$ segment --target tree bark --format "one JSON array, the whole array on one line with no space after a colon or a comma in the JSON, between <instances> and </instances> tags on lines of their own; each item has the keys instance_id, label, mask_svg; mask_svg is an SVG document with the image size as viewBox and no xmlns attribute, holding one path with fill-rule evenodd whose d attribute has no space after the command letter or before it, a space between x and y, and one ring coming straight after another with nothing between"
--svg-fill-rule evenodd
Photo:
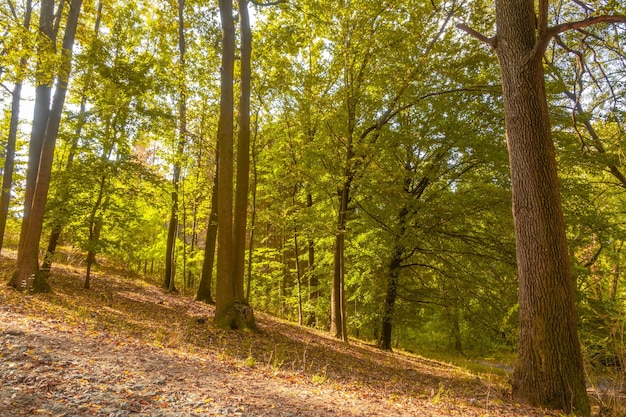
<instances>
[{"instance_id":1,"label":"tree bark","mask_svg":"<svg viewBox=\"0 0 626 417\"><path fill-rule=\"evenodd\" d=\"M308 281L308 301L310 310L307 316L307 326L312 327L316 327L317 321L315 306L320 294L319 287L318 289L319 281L315 269L315 248L313 239L308 239L307 245L308 265L307 275ZM307 195L307 208L311 208L313 204L312 196L309 192Z\"/></svg>"},{"instance_id":2,"label":"tree bark","mask_svg":"<svg viewBox=\"0 0 626 417\"><path fill-rule=\"evenodd\" d=\"M49 285L45 277L38 273L38 260L39 242L41 235L47 197L50 181L55 147L70 75L72 67L72 52L82 0L72 0L66 26L62 48L62 61L54 96L46 127L39 163L36 185L33 195L29 219L26 226L26 231L24 235L24 244L20 246L21 257L18 252L18 259L17 270L10 284L20 291L30 290L37 291L50 291Z\"/></svg>"},{"instance_id":3,"label":"tree bark","mask_svg":"<svg viewBox=\"0 0 626 417\"><path fill-rule=\"evenodd\" d=\"M381 332L378 342L378 347L384 350L392 351L392 340L393 318L394 309L397 296L398 281L401 263L401 257L403 250L400 246L396 246L393 256L389 264L389 272L386 293L383 310Z\"/></svg>"},{"instance_id":4,"label":"tree bark","mask_svg":"<svg viewBox=\"0 0 626 417\"><path fill-rule=\"evenodd\" d=\"M34 111L29 146L29 154L26 175L24 205L17 259L17 265L20 265L28 227L33 196L37 179L42 147L50 110L50 102L52 90L51 86L54 79L53 75L39 71L39 76L36 80ZM40 38L37 49L38 56L45 56L39 60L46 59L45 55L53 53L56 40L56 33L54 29L54 0L42 0L40 6L39 31ZM42 65L38 63L38 68L41 69Z\"/></svg>"},{"instance_id":5,"label":"tree bark","mask_svg":"<svg viewBox=\"0 0 626 417\"><path fill-rule=\"evenodd\" d=\"M175 249L176 235L178 231L178 204L179 184L181 169L181 161L183 154L186 141L186 99L185 76L185 51L184 12L185 0L178 0L178 19L179 63L179 74L180 78L179 83L179 138L174 160L173 169L170 217L166 247L166 265L163 286L170 291L176 291L174 280ZM183 280L185 279L183 272Z\"/></svg>"},{"instance_id":6,"label":"tree bark","mask_svg":"<svg viewBox=\"0 0 626 417\"><path fill-rule=\"evenodd\" d=\"M19 73L12 92L11 116L9 126L9 132L5 152L5 160L3 173L2 188L0 195L0 252L3 245L6 224L8 219L9 205L11 197L15 156L15 152L19 120L19 115L22 86L22 80L23 74ZM23 27L27 30L30 30L30 24L32 12L32 0L26 1L26 8ZM20 62L20 69L25 69L27 62L26 58L22 58Z\"/></svg>"},{"instance_id":7,"label":"tree bark","mask_svg":"<svg viewBox=\"0 0 626 417\"><path fill-rule=\"evenodd\" d=\"M577 329L574 300L573 283L560 196L554 146L552 139L546 96L542 63L543 50L542 25L547 18L540 14L539 23L540 38L536 39L534 2L527 0L496 0L496 17L497 31L495 47L500 64L510 165L517 251L518 275L520 286L520 323L518 363L513 375L513 394L515 398L533 405L559 409L584 415L591 413L586 391Z\"/></svg>"},{"instance_id":8,"label":"tree bark","mask_svg":"<svg viewBox=\"0 0 626 417\"><path fill-rule=\"evenodd\" d=\"M331 327L330 332L333 336L346 342L348 341L344 286L344 261L345 239L348 206L350 198L349 196L352 176L348 171L345 181L340 191L340 202L338 214L336 237L335 238L334 261L331 296ZM352 156L348 156L345 161L349 164L351 162ZM350 147L348 153L352 153Z\"/></svg>"},{"instance_id":9,"label":"tree bark","mask_svg":"<svg viewBox=\"0 0 626 417\"><path fill-rule=\"evenodd\" d=\"M243 295L243 277L235 276L236 266L236 260L233 230L233 147L234 125L233 117L234 95L233 87L234 73L235 33L233 21L233 10L231 0L219 0L220 18L222 26L222 54L220 112L218 128L218 150L219 154L218 171L218 245L215 324L219 327L230 329L256 329L253 311L248 305ZM240 15L247 14L247 9L239 11ZM244 57L242 53L242 62Z\"/></svg>"},{"instance_id":10,"label":"tree bark","mask_svg":"<svg viewBox=\"0 0 626 417\"><path fill-rule=\"evenodd\" d=\"M251 59L251 43L252 39L248 11L248 0L238 0L241 35L241 51L240 67L241 75L238 123L237 168L236 189L234 219L234 249L235 253L234 276L236 280L242 282L236 284L236 289L242 292L235 295L242 300L245 300L243 281L244 274L246 235L250 160L250 119Z\"/></svg>"},{"instance_id":11,"label":"tree bark","mask_svg":"<svg viewBox=\"0 0 626 417\"><path fill-rule=\"evenodd\" d=\"M207 229L207 235L205 245L203 264L199 287L196 295L195 300L204 302L208 304L214 305L215 301L213 299L211 290L215 253L215 249L218 230L218 207L217 194L218 182L217 165L216 169L211 199L211 205ZM216 155L216 160L218 159L218 155Z\"/></svg>"}]
</instances>

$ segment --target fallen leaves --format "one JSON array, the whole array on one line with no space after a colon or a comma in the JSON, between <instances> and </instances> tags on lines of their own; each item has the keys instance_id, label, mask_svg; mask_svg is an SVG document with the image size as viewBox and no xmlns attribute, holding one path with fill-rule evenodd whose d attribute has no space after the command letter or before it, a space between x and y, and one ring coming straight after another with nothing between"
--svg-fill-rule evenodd
<instances>
[{"instance_id":1,"label":"fallen leaves","mask_svg":"<svg viewBox=\"0 0 626 417\"><path fill-rule=\"evenodd\" d=\"M29 297L0 287L0 389L0 410L11 410L10 416L22 414L59 415L66 411L79 414L150 413L165 410L181 414L199 413L236 415L241 414L275 416L298 412L305 415L385 416L389 415L544 416L543 412L509 403L498 382L483 382L454 367L412 356L382 352L362 343L354 342L347 346L311 329L305 329L255 312L263 334L225 331L213 328L210 319L199 323L198 318L213 317L213 307L179 295L170 294L157 287L110 269L94 276L91 290L83 290L80 271L68 266L53 270L51 281L56 293Z\"/></svg>"}]
</instances>

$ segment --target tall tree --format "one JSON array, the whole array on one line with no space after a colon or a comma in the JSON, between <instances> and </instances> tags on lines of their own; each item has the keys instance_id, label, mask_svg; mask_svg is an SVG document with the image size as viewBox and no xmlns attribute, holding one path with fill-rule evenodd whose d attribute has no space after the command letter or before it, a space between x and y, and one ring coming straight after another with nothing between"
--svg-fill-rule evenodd
<instances>
[{"instance_id":1,"label":"tall tree","mask_svg":"<svg viewBox=\"0 0 626 417\"><path fill-rule=\"evenodd\" d=\"M61 193L58 197L58 206L62 207L61 212L54 217L46 251L40 269L44 275L49 274L51 268L58 242L62 233L64 224L67 220L68 214L66 209L72 196L72 192L71 187L66 186L61 189ZM95 62L91 62L87 70L82 90L80 94L80 107L78 117L77 124L64 169L65 172L71 175L75 156L87 119L88 114L87 110L88 94L93 87L94 79ZM99 0L94 25L94 38L91 43L91 54L95 52L93 48L97 42L99 34L103 5L102 1Z\"/></svg>"},{"instance_id":2,"label":"tall tree","mask_svg":"<svg viewBox=\"0 0 626 417\"><path fill-rule=\"evenodd\" d=\"M40 5L39 28L39 37L37 49L37 71L34 109L29 147L28 161L26 175L24 206L18 251L18 264L25 243L33 196L37 179L41 154L50 108L50 101L54 76L49 64L49 59L54 53L57 33L54 23L54 0L42 0Z\"/></svg>"},{"instance_id":3,"label":"tall tree","mask_svg":"<svg viewBox=\"0 0 626 417\"><path fill-rule=\"evenodd\" d=\"M24 233L24 241L20 243L18 258L17 269L10 284L20 291L30 290L41 291L49 291L49 285L46 279L38 272L38 260L39 244L43 226L43 222L51 175L55 147L72 67L72 52L82 4L82 0L71 0L62 46L61 57L62 59L51 109L48 117L39 160L39 168L37 172L37 179L30 209L30 218L26 222L26 233Z\"/></svg>"},{"instance_id":4,"label":"tall tree","mask_svg":"<svg viewBox=\"0 0 626 417\"><path fill-rule=\"evenodd\" d=\"M0 192L0 250L2 249L11 196L16 145L18 129L20 104L24 73L19 73L15 82L14 87L11 93L12 97L11 106L11 115L9 129L5 151L5 158L2 183L2 188ZM29 32L32 12L32 0L27 0L23 26L25 30ZM27 57L21 57L19 67L22 72L27 68Z\"/></svg>"},{"instance_id":5,"label":"tall tree","mask_svg":"<svg viewBox=\"0 0 626 417\"><path fill-rule=\"evenodd\" d=\"M166 252L166 259L165 263L166 267L163 286L170 291L175 291L175 278L174 274L175 254L175 244L178 231L178 210L179 184L183 154L186 142L187 128L186 110L187 105L186 100L186 81L185 77L186 69L186 52L185 29L184 17L185 13L185 0L178 0L178 38L179 60L177 74L179 79L178 94L178 117L179 119L178 142L174 158L172 181L172 185L173 189L171 195L172 203L168 230Z\"/></svg>"},{"instance_id":6,"label":"tall tree","mask_svg":"<svg viewBox=\"0 0 626 417\"><path fill-rule=\"evenodd\" d=\"M464 25L460 27L492 47L496 52L500 66L511 177L518 271L520 306L518 361L513 376L513 395L518 399L534 405L560 409L582 415L590 415L590 407L586 389L576 321L573 282L560 195L555 153L545 88L543 58L546 48L553 37L568 30L579 29L598 23L626 21L626 16L595 16L577 21L549 26L549 6L547 0L539 0L537 11L533 0L496 0L496 36L489 38Z\"/></svg>"},{"instance_id":7,"label":"tall tree","mask_svg":"<svg viewBox=\"0 0 626 417\"><path fill-rule=\"evenodd\" d=\"M236 281L235 285L237 293L237 297L241 300L245 300L244 285L244 271L249 182L250 166L250 100L251 78L251 61L252 39L248 7L248 0L238 0L239 22L241 35L240 48L240 90L238 119L237 164L234 212L234 254L235 258L233 276Z\"/></svg>"},{"instance_id":8,"label":"tall tree","mask_svg":"<svg viewBox=\"0 0 626 417\"><path fill-rule=\"evenodd\" d=\"M234 91L235 27L234 29L232 0L220 0L219 5L222 28L222 53L220 105L220 114L218 128L218 152L219 156L218 165L218 246L215 324L220 327L235 329L256 329L253 312L245 299L243 285L243 269L236 275L236 247L233 231L233 183L234 161L233 149L234 141L234 122L233 117ZM240 13L248 13L240 9Z\"/></svg>"}]
</instances>

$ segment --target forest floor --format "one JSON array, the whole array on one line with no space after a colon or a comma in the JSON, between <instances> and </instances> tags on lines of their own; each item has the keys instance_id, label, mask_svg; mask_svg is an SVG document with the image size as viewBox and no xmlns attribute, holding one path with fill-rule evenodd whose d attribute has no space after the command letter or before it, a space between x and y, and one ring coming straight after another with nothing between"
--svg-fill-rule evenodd
<instances>
[{"instance_id":1,"label":"forest floor","mask_svg":"<svg viewBox=\"0 0 626 417\"><path fill-rule=\"evenodd\" d=\"M150 281L129 272L99 266L92 278L90 291L83 289L84 269L58 264L51 275L52 294L21 294L6 286L13 260L3 256L0 260L0 368L0 416L220 416L555 416L559 413L522 406L511 401L505 378L496 374L473 374L461 368L409 354L384 352L356 341L345 344L317 331L302 327L256 312L260 333L225 331L212 327L213 306L193 301L192 297L168 293Z\"/></svg>"}]
</instances>

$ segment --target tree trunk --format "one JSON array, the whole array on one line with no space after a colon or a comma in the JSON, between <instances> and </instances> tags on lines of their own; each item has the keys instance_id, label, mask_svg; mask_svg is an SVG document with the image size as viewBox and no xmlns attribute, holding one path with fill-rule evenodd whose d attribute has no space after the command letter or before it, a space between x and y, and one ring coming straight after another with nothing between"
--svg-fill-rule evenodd
<instances>
[{"instance_id":1,"label":"tree trunk","mask_svg":"<svg viewBox=\"0 0 626 417\"><path fill-rule=\"evenodd\" d=\"M72 66L72 52L82 0L72 0L66 26L62 49L62 60L52 105L48 119L42 146L36 185L33 195L31 209L23 244L20 248L22 255L18 254L18 261L17 270L10 284L20 291L30 290L39 291L50 291L50 287L45 277L38 273L38 262L39 242L41 235L46 202L50 182L55 146Z\"/></svg>"},{"instance_id":2,"label":"tree trunk","mask_svg":"<svg viewBox=\"0 0 626 417\"><path fill-rule=\"evenodd\" d=\"M99 183L99 188L97 197L89 217L89 229L88 252L86 260L87 265L86 268L86 276L84 286L85 289L89 289L90 285L90 275L91 267L95 260L96 246L99 240L101 225L101 220L97 214L101 207L105 189L106 180L106 176L102 176ZM105 152L102 156L110 156L110 152Z\"/></svg>"},{"instance_id":3,"label":"tree trunk","mask_svg":"<svg viewBox=\"0 0 626 417\"><path fill-rule=\"evenodd\" d=\"M174 274L176 233L178 232L178 203L179 183L181 168L181 161L183 154L186 141L186 100L185 75L185 50L186 46L185 42L184 23L184 0L178 0L179 61L181 78L179 82L179 139L174 159L172 183L173 190L171 194L171 206L170 217L166 247L166 267L163 286L170 291L176 291L173 280L175 279Z\"/></svg>"},{"instance_id":4,"label":"tree trunk","mask_svg":"<svg viewBox=\"0 0 626 417\"><path fill-rule=\"evenodd\" d=\"M24 206L18 251L17 264L19 268L23 254L23 247L25 243L33 196L37 179L42 147L50 110L50 101L52 90L53 75L38 71L39 76L36 80L35 99L30 141L24 195ZM56 35L54 28L54 0L41 0L39 26L40 39L37 49L38 56L43 56L42 60L47 59L46 55L53 54ZM16 286L17 282L10 285ZM38 63L38 67L43 66Z\"/></svg>"},{"instance_id":5,"label":"tree trunk","mask_svg":"<svg viewBox=\"0 0 626 417\"><path fill-rule=\"evenodd\" d=\"M297 228L298 227L294 226L294 244L295 260L296 274L298 297L298 323L300 326L303 325L303 313L302 290L302 282L300 265L299 258L299 252L298 239Z\"/></svg>"},{"instance_id":6,"label":"tree trunk","mask_svg":"<svg viewBox=\"0 0 626 417\"><path fill-rule=\"evenodd\" d=\"M9 130L5 152L5 160L3 174L2 189L0 193L0 252L3 245L5 229L8 218L9 207L13 177L16 144L19 121L19 115L22 86L22 80L23 74L19 73L12 92L11 117L10 119ZM30 24L32 12L32 0L26 1L26 8L24 20L24 27L27 31L30 30ZM27 65L26 57L20 60L20 70L25 69Z\"/></svg>"},{"instance_id":7,"label":"tree trunk","mask_svg":"<svg viewBox=\"0 0 626 417\"><path fill-rule=\"evenodd\" d=\"M520 285L520 323L518 363L513 375L513 394L516 399L533 405L559 409L585 415L590 413L577 330L572 276L559 190L555 154L548 112L542 63L543 51L535 37L536 18L533 2L528 0L496 0L497 36L495 46L500 64L510 165L517 251L518 277Z\"/></svg>"},{"instance_id":8,"label":"tree trunk","mask_svg":"<svg viewBox=\"0 0 626 417\"><path fill-rule=\"evenodd\" d=\"M309 295L308 299L310 311L308 312L307 321L307 326L312 327L316 327L317 321L315 306L320 293L318 288L319 282L315 269L315 251L314 242L312 239L308 239L307 245L308 263L308 269L307 273L308 283L308 291ZM307 195L307 208L311 208L313 204L312 200L312 196L309 192Z\"/></svg>"},{"instance_id":9,"label":"tree trunk","mask_svg":"<svg viewBox=\"0 0 626 417\"><path fill-rule=\"evenodd\" d=\"M340 202L338 214L337 227L334 252L334 264L331 294L331 335L346 342L348 341L346 315L344 285L344 260L345 238L350 187L351 183L351 176L348 174L340 193ZM349 156L346 163L350 163L351 159Z\"/></svg>"},{"instance_id":10,"label":"tree trunk","mask_svg":"<svg viewBox=\"0 0 626 417\"><path fill-rule=\"evenodd\" d=\"M615 303L618 292L620 278L621 272L621 250L623 246L624 242L620 241L618 246L615 247L615 260L611 276L611 283L609 293L609 299Z\"/></svg>"},{"instance_id":11,"label":"tree trunk","mask_svg":"<svg viewBox=\"0 0 626 417\"><path fill-rule=\"evenodd\" d=\"M95 245L98 243L102 224L100 219L96 219L94 223L90 226L89 237L90 245L87 256L86 261L86 273L84 285L84 289L89 289L90 287L91 270L96 258L97 250L91 245Z\"/></svg>"},{"instance_id":12,"label":"tree trunk","mask_svg":"<svg viewBox=\"0 0 626 417\"><path fill-rule=\"evenodd\" d=\"M215 250L218 228L218 203L217 199L218 177L218 168L216 165L216 170L214 180L211 199L211 205L207 229L207 235L205 245L203 264L201 276L199 285L195 300L204 302L213 305L216 303L213 299L211 289L215 254ZM216 160L220 157L216 154Z\"/></svg>"},{"instance_id":13,"label":"tree trunk","mask_svg":"<svg viewBox=\"0 0 626 417\"><path fill-rule=\"evenodd\" d=\"M241 37L241 51L240 68L241 72L238 126L237 161L237 171L234 216L234 253L235 257L233 274L236 281L235 285L236 297L242 302L246 303L244 291L244 272L246 237L248 198L250 159L250 100L251 78L251 46L252 38L250 26L247 0L238 0Z\"/></svg>"},{"instance_id":14,"label":"tree trunk","mask_svg":"<svg viewBox=\"0 0 626 417\"><path fill-rule=\"evenodd\" d=\"M382 316L382 320L381 333L378 342L378 347L384 350L392 351L392 332L394 308L397 296L398 282L401 264L401 259L403 251L402 246L396 246L391 260L389 264L389 272L385 299Z\"/></svg>"},{"instance_id":15,"label":"tree trunk","mask_svg":"<svg viewBox=\"0 0 626 417\"><path fill-rule=\"evenodd\" d=\"M256 329L253 312L243 297L243 278L235 276L235 246L233 240L233 145L234 128L233 117L234 95L233 91L234 71L235 33L233 21L231 0L219 0L220 18L222 26L222 51L220 113L218 128L218 150L219 154L218 171L218 245L215 326L230 329ZM247 14L247 9L239 11L241 17Z\"/></svg>"},{"instance_id":16,"label":"tree trunk","mask_svg":"<svg viewBox=\"0 0 626 417\"><path fill-rule=\"evenodd\" d=\"M69 172L72 168L77 145L82 135L83 128L86 122L87 114L86 110L88 89L92 87L93 81L93 65L87 69L86 81L81 96L81 101L75 137L71 146L65 168L65 172ZM52 230L50 235L46 252L40 269L42 273L47 278L49 274L57 245L63 229L66 216L62 212L53 222ZM71 196L71 191L69 187L64 187L61 191L61 195L59 199L61 207L66 207ZM94 31L96 40L98 38L103 5L101 0L98 5Z\"/></svg>"},{"instance_id":17,"label":"tree trunk","mask_svg":"<svg viewBox=\"0 0 626 417\"><path fill-rule=\"evenodd\" d=\"M23 82L19 81L14 84L14 88L12 92L11 117L5 153L5 161L3 174L2 187L0 199L0 251L2 249L9 209L9 205L11 197L11 191L13 179L13 174L15 155L15 151L19 119L19 110L21 97L22 83Z\"/></svg>"},{"instance_id":18,"label":"tree trunk","mask_svg":"<svg viewBox=\"0 0 626 417\"><path fill-rule=\"evenodd\" d=\"M248 261L246 287L246 300L250 300L252 273L252 268L254 244L254 235L256 224L256 208L257 186L258 174L257 169L256 146L256 138L258 130L258 123L255 123L255 132L254 139L252 143L252 160L253 180L252 191L251 214L248 251Z\"/></svg>"}]
</instances>

